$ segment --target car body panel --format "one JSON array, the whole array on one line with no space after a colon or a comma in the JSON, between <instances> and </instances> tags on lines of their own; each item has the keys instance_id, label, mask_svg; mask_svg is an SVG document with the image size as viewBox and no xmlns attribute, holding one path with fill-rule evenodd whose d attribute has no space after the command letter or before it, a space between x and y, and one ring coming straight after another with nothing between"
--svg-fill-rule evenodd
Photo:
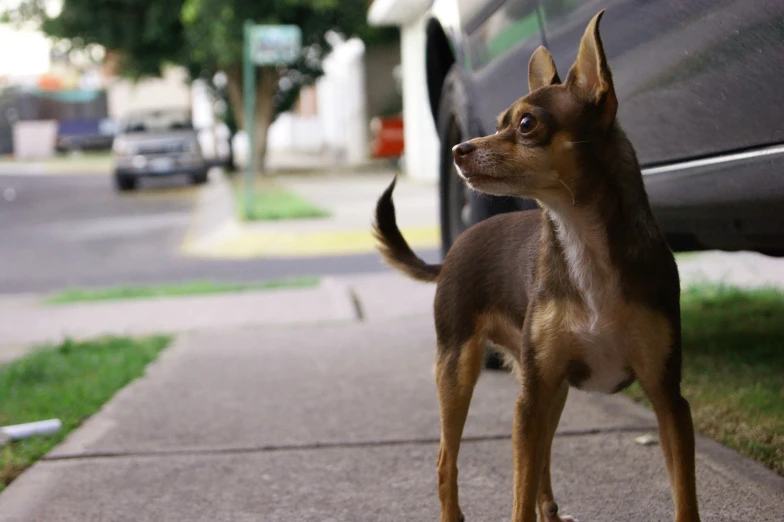
<instances>
[{"instance_id":1,"label":"car body panel","mask_svg":"<svg viewBox=\"0 0 784 522\"><path fill-rule=\"evenodd\" d=\"M611 67L619 103L619 120L634 144L642 166L674 162L777 143L784 143L784 92L781 81L784 76L784 3L777 0L659 0L652 2L621 0L582 3L576 8L567 5L578 3L565 0L542 0L545 39L563 78L574 59L582 30L601 7L608 8L601 27L603 44Z\"/></svg>"},{"instance_id":2,"label":"car body panel","mask_svg":"<svg viewBox=\"0 0 784 522\"><path fill-rule=\"evenodd\" d=\"M431 22L443 28L456 64L462 68L469 100L467 110L476 120L469 135L489 134L494 130L497 114L527 92L527 63L533 50L542 43L551 51L563 79L575 57L580 39L589 20L602 8L608 8L600 29L620 102L618 119L637 150L654 212L675 249L751 249L784 254L784 155L767 153L772 146L784 143L784 88L784 3L777 0L660 0L654 3L635 0L578 1L574 0L435 0ZM431 77L428 67L431 104L437 103L437 77ZM696 168L687 164L697 159L716 159ZM740 161L732 159L737 152L747 154ZM663 165L669 168L665 173L655 170ZM461 15L471 14L470 24Z\"/></svg>"}]
</instances>

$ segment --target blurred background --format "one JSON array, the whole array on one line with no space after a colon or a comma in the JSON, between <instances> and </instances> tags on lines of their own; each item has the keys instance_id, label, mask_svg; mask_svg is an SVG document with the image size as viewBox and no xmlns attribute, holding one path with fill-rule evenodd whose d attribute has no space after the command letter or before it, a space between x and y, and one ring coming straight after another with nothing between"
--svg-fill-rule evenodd
<instances>
[{"instance_id":1,"label":"blurred background","mask_svg":"<svg viewBox=\"0 0 784 522\"><path fill-rule=\"evenodd\" d=\"M296 275L379 270L368 231L374 198L399 168L404 146L400 32L395 26L372 26L366 19L370 3L363 0L310 2L190 1L3 1L0 41L6 51L0 59L0 176L3 258L0 292L50 292L67 287L153 284L199 280L256 281ZM243 112L243 26L247 21L264 26L297 25L302 41L294 62L253 67L255 187L241 180L249 151ZM414 204L426 215L423 245L435 250L435 194L421 201L438 172L419 169L425 185L412 184Z\"/></svg>"},{"instance_id":2,"label":"blurred background","mask_svg":"<svg viewBox=\"0 0 784 522\"><path fill-rule=\"evenodd\" d=\"M293 276L380 271L369 230L374 200L395 172L405 175L396 197L403 232L427 259L439 259L464 229L494 214L537 206L532 200L480 196L467 190L453 170L450 149L462 140L492 132L496 115L527 90L527 61L533 49L548 45L564 78L585 24L601 8L608 9L602 32L620 100L619 119L636 146L655 213L675 251L746 250L777 256L784 252L782 163L784 136L777 108L784 106L784 90L779 89L784 11L774 0L747 2L668 1L652 3L551 0L341 0L256 2L243 0L5 0L2 4L0 75L0 219L3 223L0 292L51 292L63 288L216 280L245 282ZM289 58L250 65L252 84L243 77L243 52L253 46L274 56L287 49ZM245 24L274 30L255 43L244 39ZM273 31L293 27L297 38L288 42ZM246 176L250 152L255 170ZM249 123L244 104L253 102Z\"/></svg>"}]
</instances>

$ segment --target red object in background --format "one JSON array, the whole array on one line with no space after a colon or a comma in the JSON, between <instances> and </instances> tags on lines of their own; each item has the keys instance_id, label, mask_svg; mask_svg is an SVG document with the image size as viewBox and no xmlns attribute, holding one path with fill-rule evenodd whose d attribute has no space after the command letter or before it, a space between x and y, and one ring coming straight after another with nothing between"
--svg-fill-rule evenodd
<instances>
[{"instance_id":1,"label":"red object in background","mask_svg":"<svg viewBox=\"0 0 784 522\"><path fill-rule=\"evenodd\" d=\"M370 122L371 136L371 156L379 158L383 158L398 157L402 155L404 150L404 127L402 115L393 115L395 116L376 117Z\"/></svg>"},{"instance_id":2,"label":"red object in background","mask_svg":"<svg viewBox=\"0 0 784 522\"><path fill-rule=\"evenodd\" d=\"M37 87L42 90L61 90L63 87L63 83L60 78L54 76L48 75L43 75L38 78Z\"/></svg>"}]
</instances>

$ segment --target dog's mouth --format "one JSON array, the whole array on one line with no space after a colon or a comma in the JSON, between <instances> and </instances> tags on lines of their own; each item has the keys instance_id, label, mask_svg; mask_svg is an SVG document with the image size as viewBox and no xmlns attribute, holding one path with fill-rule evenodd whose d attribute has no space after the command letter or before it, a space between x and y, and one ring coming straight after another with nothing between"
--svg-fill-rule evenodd
<instances>
[{"instance_id":1,"label":"dog's mouth","mask_svg":"<svg viewBox=\"0 0 784 522\"><path fill-rule=\"evenodd\" d=\"M457 170L458 173L463 180L472 185L490 182L496 182L501 181L505 178L503 176L491 175L483 173L477 172L468 172L458 167Z\"/></svg>"},{"instance_id":2,"label":"dog's mouth","mask_svg":"<svg viewBox=\"0 0 784 522\"><path fill-rule=\"evenodd\" d=\"M501 181L500 177L483 174L474 174L470 175L464 176L464 178L468 183L475 184L486 182L497 181Z\"/></svg>"},{"instance_id":3,"label":"dog's mouth","mask_svg":"<svg viewBox=\"0 0 784 522\"><path fill-rule=\"evenodd\" d=\"M493 179L493 176L474 171L470 171L459 165L455 161L455 165L458 175L466 181L469 182L480 182L484 180L488 180Z\"/></svg>"}]
</instances>

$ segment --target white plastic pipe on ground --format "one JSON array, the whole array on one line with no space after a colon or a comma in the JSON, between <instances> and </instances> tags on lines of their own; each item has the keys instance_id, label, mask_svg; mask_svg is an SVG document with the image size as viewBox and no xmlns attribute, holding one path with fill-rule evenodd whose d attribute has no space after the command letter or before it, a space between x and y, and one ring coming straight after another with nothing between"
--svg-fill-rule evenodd
<instances>
[{"instance_id":1,"label":"white plastic pipe on ground","mask_svg":"<svg viewBox=\"0 0 784 522\"><path fill-rule=\"evenodd\" d=\"M8 442L27 438L35 436L51 435L57 433L63 425L59 419L50 419L36 422L0 427L0 445L4 444Z\"/></svg>"}]
</instances>

